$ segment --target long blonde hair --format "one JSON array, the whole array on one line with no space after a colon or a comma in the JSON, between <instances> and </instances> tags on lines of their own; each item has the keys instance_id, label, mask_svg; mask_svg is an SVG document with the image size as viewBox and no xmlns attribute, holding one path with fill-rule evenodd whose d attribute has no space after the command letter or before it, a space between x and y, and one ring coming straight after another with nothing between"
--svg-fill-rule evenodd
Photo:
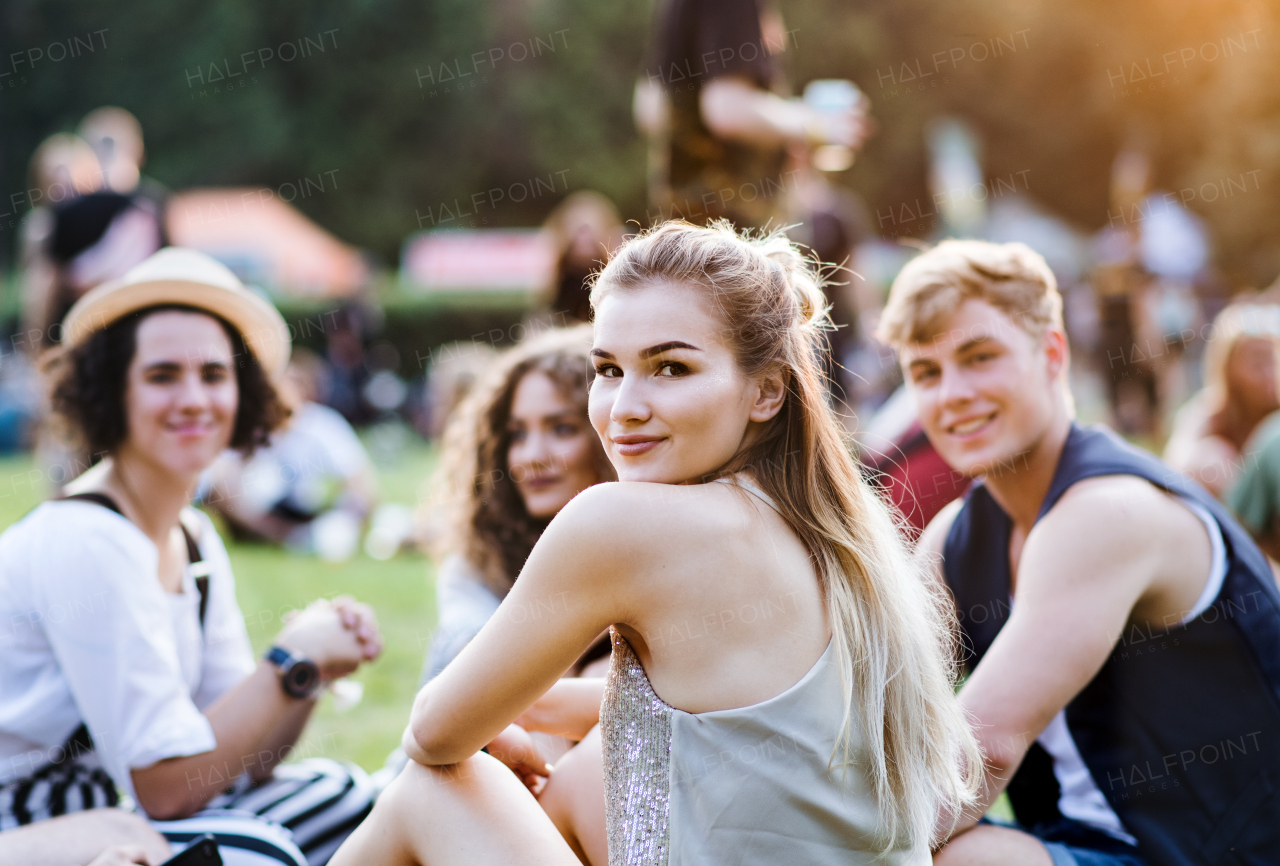
<instances>
[{"instance_id":1,"label":"long blonde hair","mask_svg":"<svg viewBox=\"0 0 1280 866\"><path fill-rule=\"evenodd\" d=\"M833 763L849 768L852 718L860 716L871 766L857 768L869 774L880 809L879 840L885 849L929 840L941 807L958 811L973 800L983 765L976 741L955 695L955 630L948 605L909 554L888 509L865 484L853 462L840 425L825 400L819 360L819 332L829 324L817 270L779 233L754 238L739 236L726 221L704 228L673 220L622 245L599 275L592 292L593 306L611 292L636 290L660 281L706 292L719 310L740 367L750 377L781 368L789 378L784 405L758 438L716 473L717 477L748 469L813 556L823 593L846 694L844 722Z\"/></svg>"}]
</instances>

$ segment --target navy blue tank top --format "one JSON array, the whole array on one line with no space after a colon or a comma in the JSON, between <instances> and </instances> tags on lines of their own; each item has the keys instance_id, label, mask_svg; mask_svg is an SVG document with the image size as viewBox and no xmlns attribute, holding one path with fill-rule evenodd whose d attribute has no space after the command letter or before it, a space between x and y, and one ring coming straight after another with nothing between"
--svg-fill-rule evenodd
<instances>
[{"instance_id":1,"label":"navy blue tank top","mask_svg":"<svg viewBox=\"0 0 1280 866\"><path fill-rule=\"evenodd\" d=\"M1037 519L1042 518L1074 483L1097 476L1134 475L1205 508L1220 526L1226 549L1227 573L1220 593L1200 615L1167 631L1131 623L1096 676L1065 708L1066 725L1095 783L1152 866L1280 865L1280 608L1280 597L1266 558L1223 506L1188 479L1102 428L1084 428L1073 424ZM1012 522L980 482L971 489L946 538L943 574L956 600L967 666L977 666L1010 615L1009 541ZM1034 744L1007 790L1019 822L1030 825L1057 818L1058 786L1048 752Z\"/></svg>"}]
</instances>

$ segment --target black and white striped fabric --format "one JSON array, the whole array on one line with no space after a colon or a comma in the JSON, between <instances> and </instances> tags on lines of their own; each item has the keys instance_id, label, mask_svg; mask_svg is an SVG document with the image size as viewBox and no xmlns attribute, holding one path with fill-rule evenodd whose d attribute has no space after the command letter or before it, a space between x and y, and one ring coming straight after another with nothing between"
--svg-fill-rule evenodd
<instances>
[{"instance_id":1,"label":"black and white striped fabric","mask_svg":"<svg viewBox=\"0 0 1280 866\"><path fill-rule=\"evenodd\" d=\"M215 797L201 813L180 821L153 821L153 825L173 843L187 842L208 831L219 837L220 846L236 849L234 856L223 854L228 866L264 866L279 862L295 866L324 866L355 827L369 814L378 791L370 777L360 767L321 757L278 766L270 778L255 784L244 775L226 792ZM0 831L92 808L115 806L119 800L115 787L91 751L80 751L23 779L0 787Z\"/></svg>"},{"instance_id":2,"label":"black and white striped fabric","mask_svg":"<svg viewBox=\"0 0 1280 866\"><path fill-rule=\"evenodd\" d=\"M80 726L63 745L52 751L49 762L29 776L13 780L0 786L0 831L70 813L96 808L117 806L119 799L114 782L102 767L95 753L86 728Z\"/></svg>"},{"instance_id":3,"label":"black and white striped fabric","mask_svg":"<svg viewBox=\"0 0 1280 866\"><path fill-rule=\"evenodd\" d=\"M175 821L153 822L153 826L169 841L176 854L208 832L213 834L219 845L219 852L224 866L306 866L306 858L295 844L287 830L250 813L219 810L201 812L189 818Z\"/></svg>"},{"instance_id":4,"label":"black and white striped fabric","mask_svg":"<svg viewBox=\"0 0 1280 866\"><path fill-rule=\"evenodd\" d=\"M208 805L206 813L228 809L241 814L247 813L283 826L291 832L294 841L305 855L308 866L324 866L346 838L369 813L378 792L375 784L363 770L357 766L325 758L312 758L277 766L269 779L253 784L245 775L228 791L214 798Z\"/></svg>"}]
</instances>

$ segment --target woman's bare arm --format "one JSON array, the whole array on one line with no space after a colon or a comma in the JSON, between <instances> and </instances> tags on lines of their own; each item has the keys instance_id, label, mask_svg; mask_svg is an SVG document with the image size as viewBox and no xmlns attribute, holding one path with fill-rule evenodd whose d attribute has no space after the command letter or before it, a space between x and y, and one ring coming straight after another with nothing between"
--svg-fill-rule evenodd
<instances>
[{"instance_id":1,"label":"woman's bare arm","mask_svg":"<svg viewBox=\"0 0 1280 866\"><path fill-rule=\"evenodd\" d=\"M594 486L574 499L552 522L539 541L515 585L491 620L443 672L423 688L415 701L406 743L411 758L428 765L446 765L465 759L487 744L545 694L608 625L630 619L634 599L642 596L637 577L645 573L652 548L634 528L642 520L647 485L611 484Z\"/></svg>"},{"instance_id":2,"label":"woman's bare arm","mask_svg":"<svg viewBox=\"0 0 1280 866\"><path fill-rule=\"evenodd\" d=\"M599 721L601 703L606 680L602 677L581 678L571 677L559 680L517 719L516 723L527 730L553 734L579 742Z\"/></svg>"},{"instance_id":3,"label":"woman's bare arm","mask_svg":"<svg viewBox=\"0 0 1280 866\"><path fill-rule=\"evenodd\" d=\"M131 770L137 801L153 819L175 819L193 813L233 782L241 773L261 774L264 765L280 761L273 739L295 727L300 730L314 702L287 696L281 688L278 673L273 665L261 660L254 672L214 702L205 713L217 741L213 751L162 760L148 767ZM345 626L342 609L314 604L289 624L277 641L291 651L316 661L325 677L343 676L380 652L380 637L373 642L362 641L360 631Z\"/></svg>"}]
</instances>

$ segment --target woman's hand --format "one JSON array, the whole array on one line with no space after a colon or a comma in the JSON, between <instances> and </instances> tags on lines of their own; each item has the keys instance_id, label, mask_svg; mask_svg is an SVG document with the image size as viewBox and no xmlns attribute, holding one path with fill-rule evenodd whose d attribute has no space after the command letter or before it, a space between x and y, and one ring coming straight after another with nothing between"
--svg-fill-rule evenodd
<instances>
[{"instance_id":1,"label":"woman's hand","mask_svg":"<svg viewBox=\"0 0 1280 866\"><path fill-rule=\"evenodd\" d=\"M543 757L529 733L519 725L511 724L485 747L486 751L511 769L532 792L537 794L545 778L549 776L552 768ZM426 766L434 766L414 736L411 725L403 732L401 745L407 757Z\"/></svg>"},{"instance_id":2,"label":"woman's hand","mask_svg":"<svg viewBox=\"0 0 1280 866\"><path fill-rule=\"evenodd\" d=\"M533 794L537 794L545 780L551 773L551 767L542 756L529 733L518 724L511 724L487 745L486 751L511 769Z\"/></svg>"},{"instance_id":3,"label":"woman's hand","mask_svg":"<svg viewBox=\"0 0 1280 866\"><path fill-rule=\"evenodd\" d=\"M381 649L381 639L373 622L370 641L362 641L360 628L369 633L370 626L365 622L362 612L354 612L348 599L342 606L321 598L292 616L278 635L276 643L292 653L306 657L317 664L324 679L336 679L352 673L365 661L376 656ZM347 627L346 621L353 621L353 627Z\"/></svg>"},{"instance_id":4,"label":"woman's hand","mask_svg":"<svg viewBox=\"0 0 1280 866\"><path fill-rule=\"evenodd\" d=\"M355 633L361 645L365 661L374 661L382 651L384 644L374 611L369 605L361 603L349 596L339 596L333 599L332 604L342 617L343 625Z\"/></svg>"},{"instance_id":5,"label":"woman's hand","mask_svg":"<svg viewBox=\"0 0 1280 866\"><path fill-rule=\"evenodd\" d=\"M580 741L591 728L598 724L605 680L601 678L563 678L557 682L516 720L516 724L526 730L558 735L574 741Z\"/></svg>"}]
</instances>

